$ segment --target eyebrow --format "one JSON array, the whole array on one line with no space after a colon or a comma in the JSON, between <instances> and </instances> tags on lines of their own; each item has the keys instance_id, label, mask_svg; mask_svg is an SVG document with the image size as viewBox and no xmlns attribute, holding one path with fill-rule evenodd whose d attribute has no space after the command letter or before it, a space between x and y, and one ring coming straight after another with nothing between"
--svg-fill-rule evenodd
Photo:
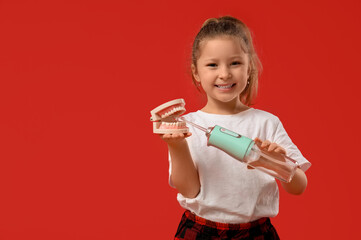
<instances>
[{"instance_id":1,"label":"eyebrow","mask_svg":"<svg viewBox=\"0 0 361 240\"><path fill-rule=\"evenodd\" d=\"M231 59L238 58L242 58L242 60L245 56L245 54L243 55L244 54L240 55L234 55L229 58Z\"/></svg>"},{"instance_id":2,"label":"eyebrow","mask_svg":"<svg viewBox=\"0 0 361 240\"><path fill-rule=\"evenodd\" d=\"M235 55L230 57L227 59L232 59L230 60L235 59L237 58L238 60L238 58L243 59L244 59L244 57L240 55ZM220 59L215 58L207 58L203 60L208 61L216 61Z\"/></svg>"}]
</instances>

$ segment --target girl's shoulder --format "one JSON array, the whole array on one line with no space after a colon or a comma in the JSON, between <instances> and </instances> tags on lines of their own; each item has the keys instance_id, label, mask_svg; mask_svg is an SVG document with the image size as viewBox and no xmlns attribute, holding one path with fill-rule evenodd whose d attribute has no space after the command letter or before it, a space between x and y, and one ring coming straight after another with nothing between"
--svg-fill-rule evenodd
<instances>
[{"instance_id":1,"label":"girl's shoulder","mask_svg":"<svg viewBox=\"0 0 361 240\"><path fill-rule=\"evenodd\" d=\"M259 118L267 119L270 120L279 121L279 118L275 115L271 113L264 110L257 109L253 108L249 108L252 110L248 112L250 113L249 114Z\"/></svg>"},{"instance_id":2,"label":"girl's shoulder","mask_svg":"<svg viewBox=\"0 0 361 240\"><path fill-rule=\"evenodd\" d=\"M275 115L272 113L263 110L252 108L252 110L248 112L248 114L246 122L253 125L254 126L260 126L261 128L274 129L278 128L278 127L281 123L280 119Z\"/></svg>"}]
</instances>

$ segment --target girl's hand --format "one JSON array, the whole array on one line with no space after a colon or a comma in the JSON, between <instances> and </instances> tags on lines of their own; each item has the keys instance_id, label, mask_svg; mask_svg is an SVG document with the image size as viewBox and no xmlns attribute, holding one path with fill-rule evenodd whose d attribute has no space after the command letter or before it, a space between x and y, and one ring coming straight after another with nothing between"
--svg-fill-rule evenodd
<instances>
[{"instance_id":1,"label":"girl's hand","mask_svg":"<svg viewBox=\"0 0 361 240\"><path fill-rule=\"evenodd\" d=\"M186 138L192 135L189 131L188 133L178 133L162 134L160 135L161 139L165 141L168 145L175 145L181 142Z\"/></svg>"},{"instance_id":2,"label":"girl's hand","mask_svg":"<svg viewBox=\"0 0 361 240\"><path fill-rule=\"evenodd\" d=\"M271 143L271 142L267 140L263 141L258 138L254 138L256 139L254 140L257 146L262 150L264 150L271 153L273 152L277 153L286 154L286 153L285 149L280 146L279 145L275 143Z\"/></svg>"},{"instance_id":3,"label":"girl's hand","mask_svg":"<svg viewBox=\"0 0 361 240\"><path fill-rule=\"evenodd\" d=\"M304 172L300 169L298 168L295 173L290 183L281 182L281 184L286 191L291 194L298 195L302 194L305 190L307 186L307 177ZM271 143L269 140L263 141L257 138L254 140L258 147L262 150L264 154L267 154L280 161L285 161L285 157L286 153L285 149L275 143ZM252 169L253 168L248 166L248 168ZM273 168L268 168L271 169Z\"/></svg>"},{"instance_id":4,"label":"girl's hand","mask_svg":"<svg viewBox=\"0 0 361 240\"><path fill-rule=\"evenodd\" d=\"M261 150L266 154L271 156L272 157L281 161L285 161L284 157L282 156L286 155L286 152L284 148L275 143L273 143L268 140L263 141L258 138L255 138L254 140L256 145L258 146L260 150ZM249 169L254 169L253 167L249 166L246 167ZM257 164L256 162L253 164Z\"/></svg>"}]
</instances>

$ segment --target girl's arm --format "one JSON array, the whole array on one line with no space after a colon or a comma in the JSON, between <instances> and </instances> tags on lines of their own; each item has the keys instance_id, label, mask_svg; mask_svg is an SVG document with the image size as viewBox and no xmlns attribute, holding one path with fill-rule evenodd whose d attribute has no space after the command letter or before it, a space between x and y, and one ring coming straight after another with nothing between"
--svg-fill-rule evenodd
<instances>
[{"instance_id":1,"label":"girl's arm","mask_svg":"<svg viewBox=\"0 0 361 240\"><path fill-rule=\"evenodd\" d=\"M296 172L292 179L290 183L281 182L282 187L289 193L295 195L301 195L305 190L307 186L307 177L305 173L299 168L297 168Z\"/></svg>"},{"instance_id":2,"label":"girl's arm","mask_svg":"<svg viewBox=\"0 0 361 240\"><path fill-rule=\"evenodd\" d=\"M307 177L305 173L299 168L298 167L290 183L281 182L282 187L289 193L295 195L301 195L305 190L307 186ZM286 154L286 153L285 149L275 143L271 143L271 142L267 140L265 141L259 140L261 139L256 138L255 141L258 146L263 149L265 149L270 152L280 153L282 154Z\"/></svg>"},{"instance_id":3,"label":"girl's arm","mask_svg":"<svg viewBox=\"0 0 361 240\"><path fill-rule=\"evenodd\" d=\"M171 181L173 185L184 197L189 198L193 198L197 196L200 190L200 183L198 173L191 156L186 139L184 139L192 134L190 133L187 134L180 133L176 134L165 134L161 136L163 140L167 143L171 158L171 162L172 166L171 171Z\"/></svg>"}]
</instances>

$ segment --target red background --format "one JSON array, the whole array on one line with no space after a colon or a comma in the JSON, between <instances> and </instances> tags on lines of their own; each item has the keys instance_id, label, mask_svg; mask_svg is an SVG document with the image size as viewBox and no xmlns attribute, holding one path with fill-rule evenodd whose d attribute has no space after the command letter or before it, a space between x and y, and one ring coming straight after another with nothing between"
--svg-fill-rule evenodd
<instances>
[{"instance_id":1,"label":"red background","mask_svg":"<svg viewBox=\"0 0 361 240\"><path fill-rule=\"evenodd\" d=\"M90 1L2 0L0 4L0 239L172 239L182 213L176 199L176 191L168 186L168 165L166 145L153 134L149 111L163 102L178 98L185 98L188 112L199 109L204 102L192 85L188 67L192 40L205 18L229 14L244 20L253 31L255 44L264 67L260 80L259 96L254 107L269 111L280 117L290 136L313 165L308 172L309 186L302 196L289 196L281 189L280 213L273 221L282 239L361 239L359 216L361 212L359 143L360 127L360 46L361 2L357 0L329 1L210 1Z\"/></svg>"}]
</instances>

